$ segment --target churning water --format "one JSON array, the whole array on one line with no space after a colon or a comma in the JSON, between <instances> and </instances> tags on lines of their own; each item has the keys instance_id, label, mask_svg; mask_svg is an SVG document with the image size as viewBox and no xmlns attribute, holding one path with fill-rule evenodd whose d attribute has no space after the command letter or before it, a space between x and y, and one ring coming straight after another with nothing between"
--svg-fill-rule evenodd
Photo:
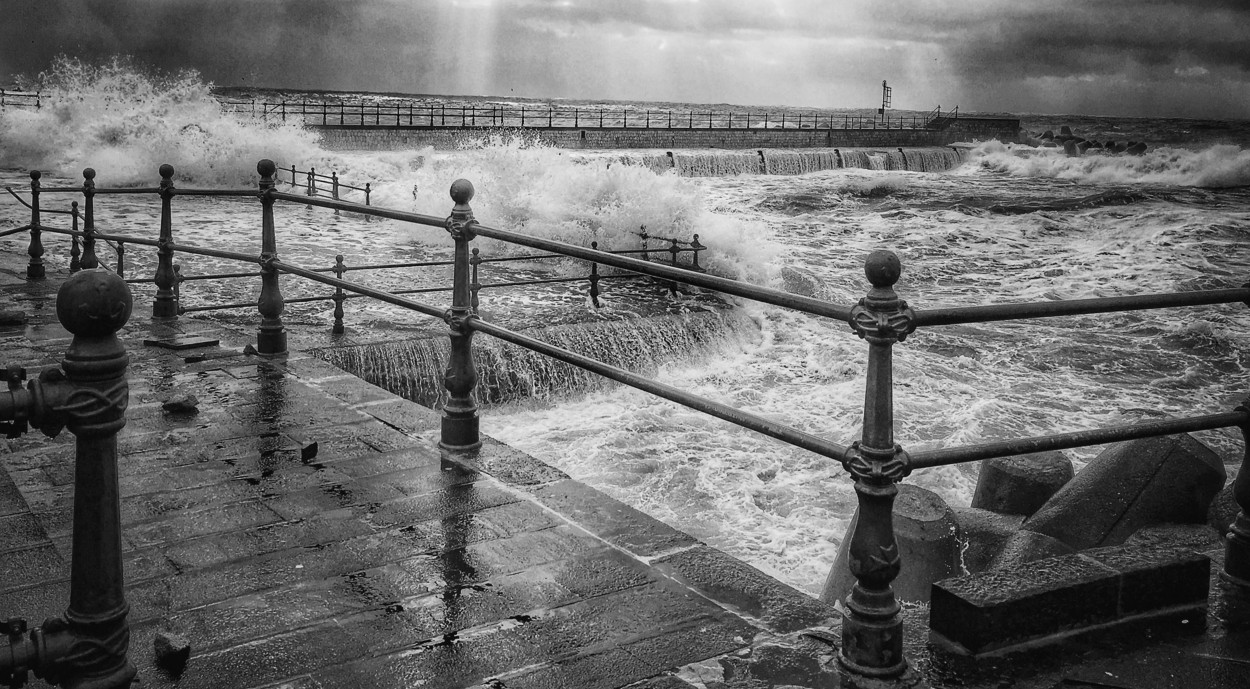
<instances>
[{"instance_id":1,"label":"churning water","mask_svg":"<svg viewBox=\"0 0 1250 689\"><path fill-rule=\"evenodd\" d=\"M374 204L445 216L449 183L462 176L476 184L475 215L486 224L607 248L636 249L639 225L656 234L685 237L696 232L710 249L703 262L715 273L851 304L866 292L862 261L872 249L893 249L905 267L896 290L916 308L1076 298L1241 286L1250 274L1250 160L1242 127L1194 134L1185 121L1099 120L1089 126L1152 144L1147 155L1067 157L1057 150L983 143L961 154L946 148L926 152L842 151L856 168L829 166L830 151L765 152L763 176L758 152L665 151L572 153L500 136L456 152L330 152L297 126L268 126L220 113L203 85L190 78L160 84L122 69L75 69L64 66L51 108L0 113L0 176L5 184L24 189L27 169L42 168L46 187L79 184L81 167L96 167L99 186L155 185L158 164L172 163L180 186L254 185L256 159L337 172L344 181L372 183ZM818 592L856 503L851 485L837 464L628 389L586 385L483 342L483 358L512 363L487 386L501 403L483 410L482 429L806 591ZM897 441L915 450L1231 409L1247 394L1250 317L1241 305L935 328L918 331L895 349ZM695 296L647 292L657 308L639 308L634 291L605 283L605 309L590 308L582 286L532 293L483 291L483 314L505 320L608 320L613 337L595 339L574 327L550 329L549 337L584 346L683 388L846 444L861 432L866 347L844 324L745 302L726 312ZM340 252L349 265L447 256L449 245L442 231L282 205L278 212L280 251L286 260L327 267ZM211 200L175 198L175 238L249 252L259 250L259 212L254 200ZM151 198L111 197L96 203L102 231L156 233L157 207ZM430 322L356 299L348 307L348 328L404 334ZM423 371L442 343L397 343L415 365L388 371L428 398L440 366ZM940 467L908 478L958 505L967 504L974 484L965 470ZM256 282L184 284L187 304L255 300ZM447 284L446 270L347 274L384 288ZM1229 432L1203 434L1235 471L1241 440ZM586 266L534 264L512 268L509 277L584 273ZM326 326L329 305L290 307L289 323ZM399 354L359 348L338 353L393 367ZM150 274L155 257L134 250L126 255L133 275ZM25 210L14 202L0 205L4 228L26 223ZM238 267L183 257L186 274ZM659 308L673 314L638 327L627 317ZM287 297L318 292L290 278L282 284ZM508 248L481 241L483 256L500 255ZM25 241L8 237L0 245L18 253ZM252 310L225 318L253 324ZM1072 452L1079 466L1097 451Z\"/></svg>"}]
</instances>

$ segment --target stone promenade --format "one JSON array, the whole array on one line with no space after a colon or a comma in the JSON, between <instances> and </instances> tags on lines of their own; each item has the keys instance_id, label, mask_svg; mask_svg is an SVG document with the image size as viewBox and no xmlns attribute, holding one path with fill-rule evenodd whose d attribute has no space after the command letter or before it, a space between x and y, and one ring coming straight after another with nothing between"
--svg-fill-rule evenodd
<instances>
[{"instance_id":1,"label":"stone promenade","mask_svg":"<svg viewBox=\"0 0 1250 689\"><path fill-rule=\"evenodd\" d=\"M479 451L453 455L437 448L439 416L299 352L268 358L249 353L254 334L195 319L153 323L148 300L140 298L121 336L131 356L129 420L119 439L126 579L132 629L130 653L144 687L212 688L285 687L296 689L445 687L703 689L847 686L835 660L839 628L836 610L490 438ZM926 611L906 609L907 652L920 685L987 687L1244 687L1250 672L1250 635L1225 629L1214 620L1185 636L1155 637L1152 629L1106 641L1078 639L1026 657L969 663L927 650ZM73 465L73 436L48 439L35 431L0 444L0 619L21 616L34 624L62 612L68 603ZM71 338L54 320L54 296L63 274L32 283L22 277L25 256L6 245L0 253L0 311L16 312L26 322L0 326L0 365L21 364L31 375L58 364ZM158 663L153 640L168 633L190 642L186 665ZM195 411L167 411L162 403L187 394L199 400ZM168 349L196 337L219 340L215 345Z\"/></svg>"},{"instance_id":2,"label":"stone promenade","mask_svg":"<svg viewBox=\"0 0 1250 689\"><path fill-rule=\"evenodd\" d=\"M439 416L299 352L271 359L244 352L253 336L187 317L162 325L148 318L148 300L136 298L135 312L120 336L131 354L129 420L119 439L125 571L132 629L131 656L146 687L647 687L689 687L685 679L724 680L720 663L680 668L762 644L804 647L808 670L833 679L832 646L794 632L836 621L834 610L490 438L479 451L454 456L437 448ZM74 437L65 431L53 441L35 431L0 445L0 617L24 617L34 626L68 604ZM24 313L27 323L0 327L1 365L23 365L31 375L60 363L71 337L55 321L54 292L62 276L28 284L15 251L0 274L4 309ZM153 648L158 633L175 633L191 643L191 656L184 668L158 666ZM219 345L176 350L144 344L144 340L181 341L191 337L218 339ZM163 402L187 394L199 400L195 412L166 412ZM768 684L790 684L783 667Z\"/></svg>"}]
</instances>

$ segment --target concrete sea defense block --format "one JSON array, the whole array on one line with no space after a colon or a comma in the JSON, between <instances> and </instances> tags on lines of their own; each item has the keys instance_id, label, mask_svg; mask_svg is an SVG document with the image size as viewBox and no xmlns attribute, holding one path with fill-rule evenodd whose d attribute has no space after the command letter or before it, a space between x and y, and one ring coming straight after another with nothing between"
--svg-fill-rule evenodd
<instances>
[{"instance_id":1,"label":"concrete sea defense block","mask_svg":"<svg viewBox=\"0 0 1250 689\"><path fill-rule=\"evenodd\" d=\"M1219 455L1188 435L1144 439L1113 445L1092 461L1023 524L1023 528L1050 536L1078 550L1121 543L1143 526L1160 523L1201 523L1206 521L1208 506L1227 478Z\"/></svg>"},{"instance_id":2,"label":"concrete sea defense block","mask_svg":"<svg viewBox=\"0 0 1250 689\"><path fill-rule=\"evenodd\" d=\"M1210 560L1204 555L1166 548L1153 549L1121 546L1038 560L1020 566L949 579L933 584L930 613L931 642L961 654L983 655L1045 644L1078 633L1151 618L1189 614L1202 621L1207 602Z\"/></svg>"},{"instance_id":3,"label":"concrete sea defense block","mask_svg":"<svg viewBox=\"0 0 1250 689\"><path fill-rule=\"evenodd\" d=\"M961 537L961 556L964 570L969 573L977 573L987 568L992 560L1003 548L1008 539L1019 530L1024 517L1020 515L1001 514L987 510L974 508L953 508L958 521Z\"/></svg>"},{"instance_id":4,"label":"concrete sea defense block","mask_svg":"<svg viewBox=\"0 0 1250 689\"><path fill-rule=\"evenodd\" d=\"M1008 569L1046 558L1070 554L1074 550L1062 542L1049 536L1025 529L1020 529L1011 535L1005 542L999 552L992 557L987 569L997 570Z\"/></svg>"},{"instance_id":5,"label":"concrete sea defense block","mask_svg":"<svg viewBox=\"0 0 1250 689\"><path fill-rule=\"evenodd\" d=\"M975 492L972 501L972 507L1008 514L1032 515L1073 477L1075 472L1071 461L1060 452L1045 452L1012 457L1003 457L986 460L982 463Z\"/></svg>"},{"instance_id":6,"label":"concrete sea defense block","mask_svg":"<svg viewBox=\"0 0 1250 689\"><path fill-rule=\"evenodd\" d=\"M958 523L952 509L935 493L911 484L901 483L893 507L893 527L902 564L900 574L891 584L898 599L912 601L927 601L932 582L960 573ZM821 595L821 601L832 602L842 600L849 594L855 580L848 567L850 538L858 522L858 509L848 528Z\"/></svg>"}]
</instances>

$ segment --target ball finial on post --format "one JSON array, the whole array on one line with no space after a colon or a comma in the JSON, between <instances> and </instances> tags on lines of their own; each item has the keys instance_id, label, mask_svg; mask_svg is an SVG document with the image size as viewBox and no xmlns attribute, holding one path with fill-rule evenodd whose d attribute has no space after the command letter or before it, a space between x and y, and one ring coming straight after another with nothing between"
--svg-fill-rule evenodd
<instances>
[{"instance_id":1,"label":"ball finial on post","mask_svg":"<svg viewBox=\"0 0 1250 689\"><path fill-rule=\"evenodd\" d=\"M133 304L131 293L123 279L112 272L102 268L79 271L66 280L58 292L56 302L56 313L64 328L75 335L90 337L99 337L113 333L122 328L130 317Z\"/></svg>"},{"instance_id":2,"label":"ball finial on post","mask_svg":"<svg viewBox=\"0 0 1250 689\"><path fill-rule=\"evenodd\" d=\"M256 168L257 172L262 178L271 179L276 172L277 168L275 163L269 159L262 159L257 164Z\"/></svg>"},{"instance_id":3,"label":"ball finial on post","mask_svg":"<svg viewBox=\"0 0 1250 689\"><path fill-rule=\"evenodd\" d=\"M450 195L454 203L458 206L467 205L474 198L475 191L472 183L467 180L462 178L453 182L450 188Z\"/></svg>"},{"instance_id":4,"label":"ball finial on post","mask_svg":"<svg viewBox=\"0 0 1250 689\"><path fill-rule=\"evenodd\" d=\"M82 174L85 180L93 180L96 176L96 172L92 167L88 167L83 169Z\"/></svg>"},{"instance_id":5,"label":"ball finial on post","mask_svg":"<svg viewBox=\"0 0 1250 689\"><path fill-rule=\"evenodd\" d=\"M172 178L175 171L172 165L165 163L158 168L158 172L162 179L162 184L168 183L172 183Z\"/></svg>"},{"instance_id":6,"label":"ball finial on post","mask_svg":"<svg viewBox=\"0 0 1250 689\"><path fill-rule=\"evenodd\" d=\"M878 250L871 253L865 261L865 274L870 283L877 288L888 288L893 286L898 280L901 275L902 268L901 263L893 252L885 250Z\"/></svg>"}]
</instances>

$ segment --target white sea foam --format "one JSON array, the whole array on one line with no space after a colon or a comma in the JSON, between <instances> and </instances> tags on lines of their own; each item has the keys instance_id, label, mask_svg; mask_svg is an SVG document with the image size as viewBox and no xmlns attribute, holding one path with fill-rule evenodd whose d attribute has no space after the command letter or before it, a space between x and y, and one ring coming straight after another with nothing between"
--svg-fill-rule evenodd
<instances>
[{"instance_id":1,"label":"white sea foam","mask_svg":"<svg viewBox=\"0 0 1250 689\"><path fill-rule=\"evenodd\" d=\"M1250 152L1240 146L1228 144L1214 145L1197 151L1165 146L1149 150L1143 155L1107 154L1094 151L1080 156L1066 156L1062 149L1007 145L992 140L972 149L968 162L986 169L1021 177L1044 177L1098 184L1153 184L1211 188L1250 186Z\"/></svg>"}]
</instances>

